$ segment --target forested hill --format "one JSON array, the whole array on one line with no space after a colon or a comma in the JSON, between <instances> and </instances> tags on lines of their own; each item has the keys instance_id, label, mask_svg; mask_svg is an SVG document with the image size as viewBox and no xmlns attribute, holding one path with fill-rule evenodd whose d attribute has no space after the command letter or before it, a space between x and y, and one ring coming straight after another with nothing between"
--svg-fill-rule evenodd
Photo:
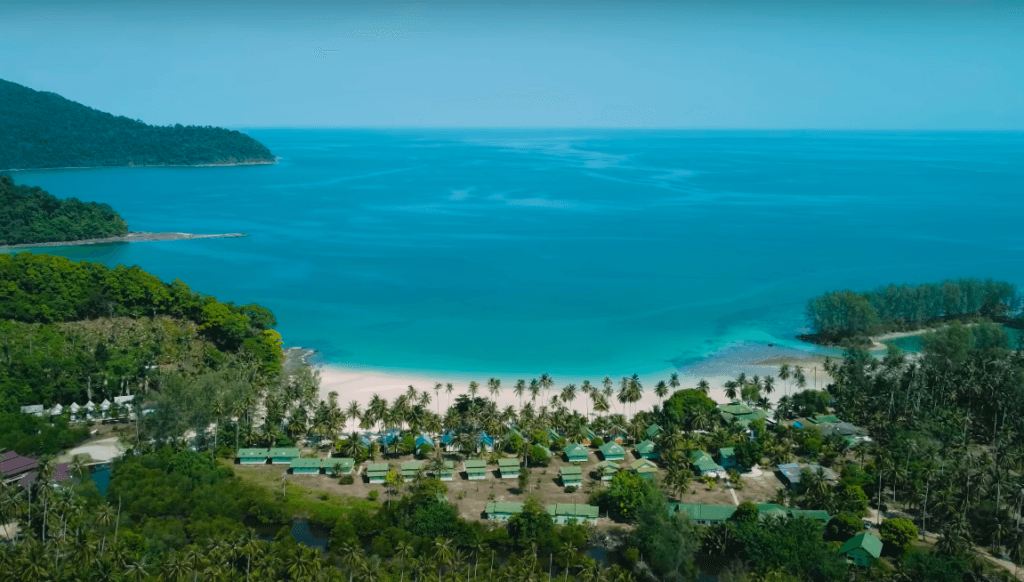
<instances>
[{"instance_id":1,"label":"forested hill","mask_svg":"<svg viewBox=\"0 0 1024 582\"><path fill-rule=\"evenodd\" d=\"M92 202L82 202L74 198L60 200L39 188L15 184L9 176L0 175L0 245L71 241L124 235L128 233L128 225L109 205Z\"/></svg>"},{"instance_id":2,"label":"forested hill","mask_svg":"<svg viewBox=\"0 0 1024 582\"><path fill-rule=\"evenodd\" d=\"M271 162L275 159L269 149L241 132L221 128L177 125L160 127L99 111L49 92L42 92L0 79L0 169L150 165L190 165L247 162Z\"/></svg>"}]
</instances>

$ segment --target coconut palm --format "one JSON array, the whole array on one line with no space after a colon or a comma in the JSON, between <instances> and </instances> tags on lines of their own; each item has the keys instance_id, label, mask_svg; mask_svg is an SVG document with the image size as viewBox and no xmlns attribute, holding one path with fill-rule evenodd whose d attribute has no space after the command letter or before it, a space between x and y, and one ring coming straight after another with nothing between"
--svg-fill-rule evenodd
<instances>
[{"instance_id":1,"label":"coconut palm","mask_svg":"<svg viewBox=\"0 0 1024 582\"><path fill-rule=\"evenodd\" d=\"M667 385L665 381L659 381L656 386L654 390L655 394L659 399L659 407L663 405L664 398L668 395L669 390Z\"/></svg>"},{"instance_id":2,"label":"coconut palm","mask_svg":"<svg viewBox=\"0 0 1024 582\"><path fill-rule=\"evenodd\" d=\"M706 379L701 379L698 383L697 388L705 394L709 393L710 386Z\"/></svg>"},{"instance_id":3,"label":"coconut palm","mask_svg":"<svg viewBox=\"0 0 1024 582\"><path fill-rule=\"evenodd\" d=\"M521 379L516 382L514 389L514 393L519 399L519 404L520 410L522 407L522 398L526 390L526 381Z\"/></svg>"},{"instance_id":4,"label":"coconut palm","mask_svg":"<svg viewBox=\"0 0 1024 582\"><path fill-rule=\"evenodd\" d=\"M494 378L490 378L488 381L488 390L490 395L492 399L496 400L500 392L500 387L501 383L500 379Z\"/></svg>"}]
</instances>

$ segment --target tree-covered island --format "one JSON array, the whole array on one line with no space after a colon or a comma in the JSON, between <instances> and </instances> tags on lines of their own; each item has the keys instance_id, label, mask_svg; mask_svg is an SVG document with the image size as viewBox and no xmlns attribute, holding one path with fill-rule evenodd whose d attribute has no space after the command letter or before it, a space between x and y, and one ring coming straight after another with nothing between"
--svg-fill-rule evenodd
<instances>
[{"instance_id":1,"label":"tree-covered island","mask_svg":"<svg viewBox=\"0 0 1024 582\"><path fill-rule=\"evenodd\" d=\"M0 174L0 246L65 241L73 241L120 236L128 234L128 224L109 205L93 202L82 202L75 198L61 200L37 187L15 184L10 176Z\"/></svg>"}]
</instances>

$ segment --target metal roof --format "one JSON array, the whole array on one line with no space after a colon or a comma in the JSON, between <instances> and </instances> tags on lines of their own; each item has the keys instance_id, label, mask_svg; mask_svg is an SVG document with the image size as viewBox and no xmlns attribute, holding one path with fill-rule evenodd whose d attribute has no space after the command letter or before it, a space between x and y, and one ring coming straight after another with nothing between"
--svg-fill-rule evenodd
<instances>
[{"instance_id":1,"label":"metal roof","mask_svg":"<svg viewBox=\"0 0 1024 582\"><path fill-rule=\"evenodd\" d=\"M485 512L490 515L500 513L505 513L510 514L521 513L525 504L517 502L490 502L486 504Z\"/></svg>"},{"instance_id":2,"label":"metal roof","mask_svg":"<svg viewBox=\"0 0 1024 582\"><path fill-rule=\"evenodd\" d=\"M604 455L624 455L625 451L622 446L614 442L607 442L599 448Z\"/></svg>"},{"instance_id":3,"label":"metal roof","mask_svg":"<svg viewBox=\"0 0 1024 582\"><path fill-rule=\"evenodd\" d=\"M598 515L598 507L585 504L554 504L547 506L547 510L550 515L555 516L581 517L597 519Z\"/></svg>"},{"instance_id":4,"label":"metal roof","mask_svg":"<svg viewBox=\"0 0 1024 582\"><path fill-rule=\"evenodd\" d=\"M565 454L570 457L575 456L582 456L586 457L589 456L589 451L583 446L577 443L569 443L564 449Z\"/></svg>"},{"instance_id":5,"label":"metal roof","mask_svg":"<svg viewBox=\"0 0 1024 582\"><path fill-rule=\"evenodd\" d=\"M265 457L269 456L269 449L255 448L242 448L238 450L237 455L239 457L249 457L247 458L256 457Z\"/></svg>"},{"instance_id":6,"label":"metal roof","mask_svg":"<svg viewBox=\"0 0 1024 582\"><path fill-rule=\"evenodd\" d=\"M412 470L413 471L420 470L423 464L422 461L413 460L401 463L401 470L406 471Z\"/></svg>"},{"instance_id":7,"label":"metal roof","mask_svg":"<svg viewBox=\"0 0 1024 582\"><path fill-rule=\"evenodd\" d=\"M322 465L322 459L316 458L293 458L290 462L290 466L294 468L298 467L305 468L309 468L313 467L320 468Z\"/></svg>"},{"instance_id":8,"label":"metal roof","mask_svg":"<svg viewBox=\"0 0 1024 582\"><path fill-rule=\"evenodd\" d=\"M691 520L698 521L717 521L722 522L726 521L732 517L736 510L736 506L727 505L691 504L681 503L669 503L668 506L669 513L673 515L682 512L687 514Z\"/></svg>"},{"instance_id":9,"label":"metal roof","mask_svg":"<svg viewBox=\"0 0 1024 582\"><path fill-rule=\"evenodd\" d=\"M367 474L387 473L390 469L389 464L385 463L372 463L368 465L366 470Z\"/></svg>"},{"instance_id":10,"label":"metal roof","mask_svg":"<svg viewBox=\"0 0 1024 582\"><path fill-rule=\"evenodd\" d=\"M335 466L348 467L352 467L356 464L353 458L329 458L324 460L323 466L330 468Z\"/></svg>"},{"instance_id":11,"label":"metal roof","mask_svg":"<svg viewBox=\"0 0 1024 582\"><path fill-rule=\"evenodd\" d=\"M869 532L863 532L858 534L849 540L840 548L839 552L843 554L847 553L855 549L860 548L876 559L880 556L883 544L879 539Z\"/></svg>"},{"instance_id":12,"label":"metal roof","mask_svg":"<svg viewBox=\"0 0 1024 582\"><path fill-rule=\"evenodd\" d=\"M485 469L487 464L486 461L477 459L471 459L464 462L464 466L468 469Z\"/></svg>"},{"instance_id":13,"label":"metal roof","mask_svg":"<svg viewBox=\"0 0 1024 582\"><path fill-rule=\"evenodd\" d=\"M507 458L503 458L498 461L499 467L514 467L518 468L520 465L520 461L517 459Z\"/></svg>"},{"instance_id":14,"label":"metal roof","mask_svg":"<svg viewBox=\"0 0 1024 582\"><path fill-rule=\"evenodd\" d=\"M300 457L300 451L298 448L288 447L281 447L279 448L271 448L269 451L269 457Z\"/></svg>"},{"instance_id":15,"label":"metal roof","mask_svg":"<svg viewBox=\"0 0 1024 582\"><path fill-rule=\"evenodd\" d=\"M631 470L639 472L655 472L657 469L657 465L650 461L646 459L640 459L633 462L630 466Z\"/></svg>"},{"instance_id":16,"label":"metal roof","mask_svg":"<svg viewBox=\"0 0 1024 582\"><path fill-rule=\"evenodd\" d=\"M644 440L636 446L637 452L638 450L641 454L648 453L653 453L656 448L656 444L650 440Z\"/></svg>"},{"instance_id":17,"label":"metal roof","mask_svg":"<svg viewBox=\"0 0 1024 582\"><path fill-rule=\"evenodd\" d=\"M560 475L582 475L582 468L575 466L562 466L560 469Z\"/></svg>"}]
</instances>

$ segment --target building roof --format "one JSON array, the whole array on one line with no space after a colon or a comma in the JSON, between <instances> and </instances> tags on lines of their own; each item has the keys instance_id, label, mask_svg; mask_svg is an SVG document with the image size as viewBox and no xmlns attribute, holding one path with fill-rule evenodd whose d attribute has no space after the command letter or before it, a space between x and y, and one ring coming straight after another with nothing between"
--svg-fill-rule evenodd
<instances>
[{"instance_id":1,"label":"building roof","mask_svg":"<svg viewBox=\"0 0 1024 582\"><path fill-rule=\"evenodd\" d=\"M485 512L490 515L501 513L513 514L523 512L524 503L514 502L490 502L486 504Z\"/></svg>"},{"instance_id":2,"label":"building roof","mask_svg":"<svg viewBox=\"0 0 1024 582\"><path fill-rule=\"evenodd\" d=\"M323 465L322 459L316 458L292 458L289 465L293 468L312 468L314 467L319 468Z\"/></svg>"},{"instance_id":3,"label":"building roof","mask_svg":"<svg viewBox=\"0 0 1024 582\"><path fill-rule=\"evenodd\" d=\"M502 469L511 467L518 468L520 467L520 463L519 459L515 458L501 458L498 463L500 468Z\"/></svg>"},{"instance_id":4,"label":"building roof","mask_svg":"<svg viewBox=\"0 0 1024 582\"><path fill-rule=\"evenodd\" d=\"M723 470L723 468L712 459L709 454L702 450L692 452L690 462L702 472L717 471Z\"/></svg>"},{"instance_id":5,"label":"building roof","mask_svg":"<svg viewBox=\"0 0 1024 582\"><path fill-rule=\"evenodd\" d=\"M723 522L728 520L732 517L736 510L736 506L727 505L693 504L681 503L670 503L666 505L671 516L679 512L686 513L692 521L716 521Z\"/></svg>"},{"instance_id":6,"label":"building roof","mask_svg":"<svg viewBox=\"0 0 1024 582\"><path fill-rule=\"evenodd\" d=\"M440 470L443 472L447 472L454 471L455 465L454 461L444 461L444 465L442 469Z\"/></svg>"},{"instance_id":7,"label":"building roof","mask_svg":"<svg viewBox=\"0 0 1024 582\"><path fill-rule=\"evenodd\" d=\"M408 471L417 471L421 469L423 464L422 461L411 460L413 461L409 461L401 463L401 469L403 472Z\"/></svg>"},{"instance_id":8,"label":"building roof","mask_svg":"<svg viewBox=\"0 0 1024 582\"><path fill-rule=\"evenodd\" d=\"M795 484L800 482L801 467L798 463L792 462L794 463L787 463L776 465L777 468L790 483Z\"/></svg>"},{"instance_id":9,"label":"building roof","mask_svg":"<svg viewBox=\"0 0 1024 582\"><path fill-rule=\"evenodd\" d=\"M0 473L5 477L10 477L36 469L38 462L34 459L15 454L6 458L0 464Z\"/></svg>"},{"instance_id":10,"label":"building roof","mask_svg":"<svg viewBox=\"0 0 1024 582\"><path fill-rule=\"evenodd\" d=\"M855 549L860 548L876 559L880 556L882 549L882 541L869 532L863 532L858 534L843 544L839 551L841 554L845 554Z\"/></svg>"},{"instance_id":11,"label":"building roof","mask_svg":"<svg viewBox=\"0 0 1024 582\"><path fill-rule=\"evenodd\" d=\"M624 455L625 451L622 446L614 442L607 442L599 448L603 455Z\"/></svg>"},{"instance_id":12,"label":"building roof","mask_svg":"<svg viewBox=\"0 0 1024 582\"><path fill-rule=\"evenodd\" d=\"M620 468L619 464L613 461L603 461L594 466L598 471L606 474L618 472Z\"/></svg>"},{"instance_id":13,"label":"building roof","mask_svg":"<svg viewBox=\"0 0 1024 582\"><path fill-rule=\"evenodd\" d=\"M841 422L837 416L833 415L818 415L813 418L814 423L837 423Z\"/></svg>"},{"instance_id":14,"label":"building roof","mask_svg":"<svg viewBox=\"0 0 1024 582\"><path fill-rule=\"evenodd\" d=\"M650 472L656 472L657 468L655 464L649 460L645 459L640 459L630 464L630 469L634 471L643 473Z\"/></svg>"},{"instance_id":15,"label":"building roof","mask_svg":"<svg viewBox=\"0 0 1024 582\"><path fill-rule=\"evenodd\" d=\"M263 457L265 458L269 456L269 449L261 448L242 448L238 449L237 456L240 457Z\"/></svg>"},{"instance_id":16,"label":"building roof","mask_svg":"<svg viewBox=\"0 0 1024 582\"><path fill-rule=\"evenodd\" d=\"M464 461L464 465L467 470L472 469L486 469L487 464L485 460L475 459L469 459Z\"/></svg>"},{"instance_id":17,"label":"building roof","mask_svg":"<svg viewBox=\"0 0 1024 582\"><path fill-rule=\"evenodd\" d=\"M596 519L598 516L598 507L585 504L553 504L546 507L549 514L553 516L562 516L588 518L592 518Z\"/></svg>"},{"instance_id":18,"label":"building roof","mask_svg":"<svg viewBox=\"0 0 1024 582\"><path fill-rule=\"evenodd\" d=\"M345 458L331 457L333 458L324 459L323 466L329 468L336 466L345 467L354 467L356 461L352 458Z\"/></svg>"},{"instance_id":19,"label":"building roof","mask_svg":"<svg viewBox=\"0 0 1024 582\"><path fill-rule=\"evenodd\" d=\"M569 443L564 449L565 454L570 457L577 456L589 456L589 452L587 448L577 443Z\"/></svg>"},{"instance_id":20,"label":"building roof","mask_svg":"<svg viewBox=\"0 0 1024 582\"><path fill-rule=\"evenodd\" d=\"M298 448L290 447L278 447L276 448L271 448L269 451L269 456L274 458L287 457L300 457L300 451Z\"/></svg>"},{"instance_id":21,"label":"building roof","mask_svg":"<svg viewBox=\"0 0 1024 582\"><path fill-rule=\"evenodd\" d=\"M657 423L653 423L646 429L645 433L649 439L654 437L662 431L661 427Z\"/></svg>"},{"instance_id":22,"label":"building roof","mask_svg":"<svg viewBox=\"0 0 1024 582\"><path fill-rule=\"evenodd\" d=\"M21 412L25 414L31 414L40 416L44 413L44 408L42 404L35 405L31 405L21 406Z\"/></svg>"},{"instance_id":23,"label":"building roof","mask_svg":"<svg viewBox=\"0 0 1024 582\"><path fill-rule=\"evenodd\" d=\"M801 517L815 520L827 523L831 518L828 512L820 510L805 510L785 507L774 503L764 503L757 505L760 514L766 516L776 515L780 516L796 518Z\"/></svg>"},{"instance_id":24,"label":"building roof","mask_svg":"<svg viewBox=\"0 0 1024 582\"><path fill-rule=\"evenodd\" d=\"M644 440L635 447L637 451L642 454L650 454L655 452L657 445L653 441L649 440Z\"/></svg>"},{"instance_id":25,"label":"building roof","mask_svg":"<svg viewBox=\"0 0 1024 582\"><path fill-rule=\"evenodd\" d=\"M389 463L372 463L367 466L366 472L368 475L373 474L386 474L390 469Z\"/></svg>"},{"instance_id":26,"label":"building roof","mask_svg":"<svg viewBox=\"0 0 1024 582\"><path fill-rule=\"evenodd\" d=\"M427 445L434 446L434 441L428 435L422 434L417 436L415 440L415 446L418 448L426 444Z\"/></svg>"},{"instance_id":27,"label":"building roof","mask_svg":"<svg viewBox=\"0 0 1024 582\"><path fill-rule=\"evenodd\" d=\"M582 470L580 467L569 465L560 467L560 474L563 476L582 476Z\"/></svg>"}]
</instances>

